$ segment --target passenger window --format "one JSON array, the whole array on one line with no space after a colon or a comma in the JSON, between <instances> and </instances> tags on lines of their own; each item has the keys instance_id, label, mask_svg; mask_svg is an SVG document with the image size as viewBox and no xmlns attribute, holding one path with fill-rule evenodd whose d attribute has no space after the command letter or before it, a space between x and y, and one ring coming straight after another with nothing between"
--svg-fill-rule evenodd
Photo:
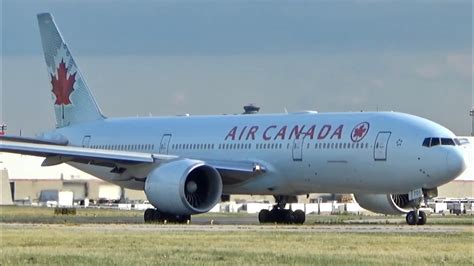
<instances>
[{"instance_id":1,"label":"passenger window","mask_svg":"<svg viewBox=\"0 0 474 266\"><path fill-rule=\"evenodd\" d=\"M432 138L431 143L431 147L435 146L440 145L440 139L438 138Z\"/></svg>"}]
</instances>

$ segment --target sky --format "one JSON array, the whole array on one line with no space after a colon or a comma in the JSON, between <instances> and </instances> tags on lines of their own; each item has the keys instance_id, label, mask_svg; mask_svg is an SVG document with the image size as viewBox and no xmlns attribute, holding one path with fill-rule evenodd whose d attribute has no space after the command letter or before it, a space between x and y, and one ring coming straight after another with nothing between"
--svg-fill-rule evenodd
<instances>
[{"instance_id":1,"label":"sky","mask_svg":"<svg viewBox=\"0 0 474 266\"><path fill-rule=\"evenodd\" d=\"M473 90L472 23L473 5L471 1L256 1L223 0L219 1L178 0L174 1L121 1L1 0L1 62L0 121L8 124L8 133L30 136L55 127L50 84L43 57L36 16L40 11L52 13L102 111L109 117L190 114L194 115L240 113L244 104L253 103L259 105L263 114L311 110L322 112L351 111L400 111L424 117L446 126L458 135L470 135L471 120L468 114L474 102Z\"/></svg>"}]
</instances>

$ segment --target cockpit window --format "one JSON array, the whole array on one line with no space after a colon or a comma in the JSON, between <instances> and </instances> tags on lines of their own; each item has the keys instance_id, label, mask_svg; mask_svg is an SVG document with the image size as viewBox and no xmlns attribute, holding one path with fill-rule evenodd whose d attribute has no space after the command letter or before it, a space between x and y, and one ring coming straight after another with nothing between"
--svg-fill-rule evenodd
<instances>
[{"instance_id":1,"label":"cockpit window","mask_svg":"<svg viewBox=\"0 0 474 266\"><path fill-rule=\"evenodd\" d=\"M455 143L460 146L464 145L469 144L469 140L466 138L463 138L459 139L454 139Z\"/></svg>"},{"instance_id":2,"label":"cockpit window","mask_svg":"<svg viewBox=\"0 0 474 266\"><path fill-rule=\"evenodd\" d=\"M430 147L431 138L425 138L423 142L423 146L426 147Z\"/></svg>"},{"instance_id":3,"label":"cockpit window","mask_svg":"<svg viewBox=\"0 0 474 266\"><path fill-rule=\"evenodd\" d=\"M464 145L463 140L468 143L467 139L461 139L441 138L436 138L432 137L430 138L425 138L423 142L422 146L427 147L431 147L440 145L447 146Z\"/></svg>"},{"instance_id":4,"label":"cockpit window","mask_svg":"<svg viewBox=\"0 0 474 266\"><path fill-rule=\"evenodd\" d=\"M435 146L440 145L440 139L438 138L432 138L431 143L431 147Z\"/></svg>"},{"instance_id":5,"label":"cockpit window","mask_svg":"<svg viewBox=\"0 0 474 266\"><path fill-rule=\"evenodd\" d=\"M455 146L454 140L453 139L445 138L441 138L441 145L448 145Z\"/></svg>"}]
</instances>

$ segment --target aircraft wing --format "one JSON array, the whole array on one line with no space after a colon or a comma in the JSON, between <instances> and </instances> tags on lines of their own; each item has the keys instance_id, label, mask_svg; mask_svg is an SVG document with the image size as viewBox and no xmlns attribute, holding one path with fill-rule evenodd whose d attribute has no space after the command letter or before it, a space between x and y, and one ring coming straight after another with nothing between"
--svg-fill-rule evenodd
<instances>
[{"instance_id":1,"label":"aircraft wing","mask_svg":"<svg viewBox=\"0 0 474 266\"><path fill-rule=\"evenodd\" d=\"M78 147L58 145L10 141L6 140L1 140L0 145L0 151L5 152L36 156L46 157L43 166L48 166L58 164L65 162L73 162L84 163L102 166L114 166L117 164L130 164L153 163L157 160L168 160L177 158L176 156L162 155L157 155L148 153L144 153L124 151L113 151L109 150L93 149L82 147Z\"/></svg>"},{"instance_id":2,"label":"aircraft wing","mask_svg":"<svg viewBox=\"0 0 474 266\"><path fill-rule=\"evenodd\" d=\"M0 152L14 153L35 156L46 157L41 166L50 166L70 162L74 162L107 167L115 167L119 165L124 168L128 165L164 163L167 161L181 158L180 156L126 151L106 150L60 145L35 141L22 141L8 140L4 138L0 138ZM222 177L224 184L235 184L256 176L266 170L260 164L249 161L229 161L211 160L213 161L202 160L218 170Z\"/></svg>"}]
</instances>

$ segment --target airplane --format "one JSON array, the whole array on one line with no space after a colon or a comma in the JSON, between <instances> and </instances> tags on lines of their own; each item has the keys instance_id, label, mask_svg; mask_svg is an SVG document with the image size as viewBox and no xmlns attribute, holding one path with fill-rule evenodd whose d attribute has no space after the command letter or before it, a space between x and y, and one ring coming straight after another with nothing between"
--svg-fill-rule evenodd
<instances>
[{"instance_id":1,"label":"airplane","mask_svg":"<svg viewBox=\"0 0 474 266\"><path fill-rule=\"evenodd\" d=\"M437 196L437 187L453 180L465 170L466 166L460 142L450 130L434 122L409 114L394 112L359 112L319 113L311 111L280 114L268 114L108 118L104 116L78 67L51 14L43 13L37 15L44 54L47 67L56 119L56 128L32 138L13 136L0 137L0 151L45 157L42 167L65 163L106 181L126 188L144 191L149 201L154 207L144 211L144 222L190 222L191 215L208 212L221 200L232 194L273 195L275 200L274 208L261 210L258 215L259 222L303 224L306 218L303 211L286 209L286 205L297 200L297 196L312 193L351 193L362 207L373 212L388 214L405 214L408 225L422 225L426 223L426 215L420 208L422 201Z\"/></svg>"}]
</instances>

